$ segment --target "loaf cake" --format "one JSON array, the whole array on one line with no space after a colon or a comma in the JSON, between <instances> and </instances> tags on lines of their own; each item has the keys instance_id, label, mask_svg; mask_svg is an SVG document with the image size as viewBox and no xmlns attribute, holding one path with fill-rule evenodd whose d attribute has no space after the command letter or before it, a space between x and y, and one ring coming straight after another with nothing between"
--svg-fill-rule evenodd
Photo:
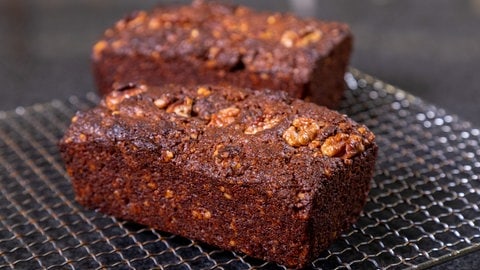
<instances>
[{"instance_id":1,"label":"loaf cake","mask_svg":"<svg viewBox=\"0 0 480 270\"><path fill-rule=\"evenodd\" d=\"M160 86L131 85L121 90L112 92L105 96L97 107L75 115L69 128L59 143L60 151L71 179L78 202L86 207L161 230L198 240L229 250L239 251L252 256L293 267L302 267L310 262L346 229L354 223L364 207L373 171L377 148L374 135L365 127L334 111L290 96L284 92L267 90L257 91L226 86L208 86L192 87L169 85Z\"/></svg>"},{"instance_id":2,"label":"loaf cake","mask_svg":"<svg viewBox=\"0 0 480 270\"><path fill-rule=\"evenodd\" d=\"M282 90L297 98L306 98L318 104L334 108L338 105L344 91L344 75L348 63L352 45L352 36L348 26L342 23L321 21L314 19L302 19L290 14L254 11L246 7L221 4L204 1L194 1L191 5L160 7L148 12L142 11L134 13L118 22L111 28L105 31L104 36L94 45L92 54L94 74L99 91L105 94L122 85L129 83L143 83L151 85L176 84L192 85L205 84L225 84L256 89L268 88Z\"/></svg>"}]
</instances>

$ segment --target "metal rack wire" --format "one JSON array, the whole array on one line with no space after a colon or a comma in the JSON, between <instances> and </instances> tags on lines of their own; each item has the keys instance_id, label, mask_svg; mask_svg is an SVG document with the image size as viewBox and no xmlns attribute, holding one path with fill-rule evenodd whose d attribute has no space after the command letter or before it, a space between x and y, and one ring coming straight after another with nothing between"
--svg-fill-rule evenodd
<instances>
[{"instance_id":1,"label":"metal rack wire","mask_svg":"<svg viewBox=\"0 0 480 270\"><path fill-rule=\"evenodd\" d=\"M312 268L395 269L412 267L425 268L439 262L480 248L480 210L477 205L480 201L480 131L464 121L399 89L353 69L345 76L349 88L340 110L354 119L367 125L375 132L380 149L376 171L367 205L358 222L313 263ZM75 202L73 192L57 151L56 143L67 127L75 111L90 108L99 101L95 94L89 94L84 98L72 97L66 101L55 100L47 103L0 113L0 268L87 269L103 268L218 269L285 269L281 266L250 258L245 255L221 250L204 244L84 209Z\"/></svg>"}]
</instances>

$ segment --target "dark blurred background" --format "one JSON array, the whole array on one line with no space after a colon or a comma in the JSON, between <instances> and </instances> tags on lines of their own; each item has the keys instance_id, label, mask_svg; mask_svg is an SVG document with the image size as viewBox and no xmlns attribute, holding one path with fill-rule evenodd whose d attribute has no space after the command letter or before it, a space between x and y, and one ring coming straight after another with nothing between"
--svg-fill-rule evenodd
<instances>
[{"instance_id":1,"label":"dark blurred background","mask_svg":"<svg viewBox=\"0 0 480 270\"><path fill-rule=\"evenodd\" d=\"M321 1L310 0L284 1L274 0L270 1L226 0L230 2L248 5L262 10L290 11L302 16L311 16L329 20L339 20L350 24L355 36L355 48L351 66L401 88L471 122L476 126L480 126L480 10L480 0L373 0L357 1L351 0ZM186 3L190 1L78 0L74 1L56 0L0 0L0 110L8 110L54 99L64 100L73 95L81 96L90 91L94 91L89 58L91 47L106 28L125 15L134 10L149 8L160 3ZM476 269L480 264L480 253L477 252L436 267L438 269Z\"/></svg>"},{"instance_id":2,"label":"dark blurred background","mask_svg":"<svg viewBox=\"0 0 480 270\"><path fill-rule=\"evenodd\" d=\"M355 35L355 51L351 62L352 66L423 98L427 101L473 122L476 126L480 125L480 45L480 0L375 0L359 1L347 0L325 1L306 0L288 1L271 1L225 0L229 2L244 4L263 10L291 11L303 16L311 16L332 20L340 20L350 24ZM160 3L188 3L189 1L78 0L74 1L54 0L34 1L0 0L0 110L9 110L17 106L49 101L54 98L65 99L72 94L81 95L85 92L94 90L89 65L89 55L91 46L104 30L120 18L133 10L149 8Z\"/></svg>"}]
</instances>

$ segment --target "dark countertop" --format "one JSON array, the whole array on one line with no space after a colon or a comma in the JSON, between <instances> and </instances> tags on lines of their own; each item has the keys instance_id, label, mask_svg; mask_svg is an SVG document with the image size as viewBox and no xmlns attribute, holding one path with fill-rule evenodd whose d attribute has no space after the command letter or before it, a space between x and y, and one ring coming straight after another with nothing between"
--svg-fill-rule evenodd
<instances>
[{"instance_id":1,"label":"dark countertop","mask_svg":"<svg viewBox=\"0 0 480 270\"><path fill-rule=\"evenodd\" d=\"M401 88L471 122L476 126L480 126L480 75L480 36L478 30L480 23L480 1L417 0L321 1L310 0L294 1L229 1L248 5L264 10L293 11L301 15L343 21L350 24L355 35L355 49L351 66ZM135 9L143 9L156 5L158 1L129 1L123 0L31 1L5 0L0 2L0 99L0 110L11 110L18 106L25 106L57 99L63 100L72 95L81 95L94 90L90 69L89 57L91 46L104 30L124 15ZM476 269L480 262L480 252L476 252L435 267L433 269ZM161 1L169 3L190 1Z\"/></svg>"}]
</instances>

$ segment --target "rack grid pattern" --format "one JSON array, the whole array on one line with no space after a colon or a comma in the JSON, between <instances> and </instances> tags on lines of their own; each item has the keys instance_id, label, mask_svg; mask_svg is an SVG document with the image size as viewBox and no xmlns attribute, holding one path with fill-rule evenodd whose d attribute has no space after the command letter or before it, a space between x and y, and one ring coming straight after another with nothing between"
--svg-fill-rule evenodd
<instances>
[{"instance_id":1,"label":"rack grid pattern","mask_svg":"<svg viewBox=\"0 0 480 270\"><path fill-rule=\"evenodd\" d=\"M376 135L379 146L379 156L368 202L360 219L311 265L315 269L398 269L414 267L424 268L480 248L480 168L480 131L461 119L410 94L352 68L346 75L348 89L340 110L357 121L369 126ZM85 98L72 97L66 101L54 100L50 102L0 113L0 269L94 269L98 268L139 269L157 268L170 269L285 269L285 267L251 258L243 254L226 251L205 244L84 209L75 202L73 193L55 144L62 135L75 111L91 108L98 102L98 97L90 92Z\"/></svg>"}]
</instances>

